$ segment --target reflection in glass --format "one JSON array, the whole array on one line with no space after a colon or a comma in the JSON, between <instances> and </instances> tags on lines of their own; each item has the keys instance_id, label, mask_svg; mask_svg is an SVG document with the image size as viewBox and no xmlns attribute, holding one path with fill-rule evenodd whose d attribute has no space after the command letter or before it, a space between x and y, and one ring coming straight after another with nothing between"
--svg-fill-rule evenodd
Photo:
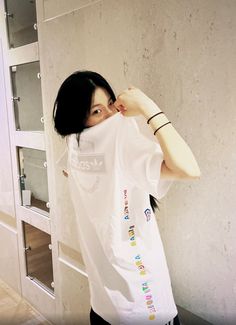
<instances>
[{"instance_id":1,"label":"reflection in glass","mask_svg":"<svg viewBox=\"0 0 236 325\"><path fill-rule=\"evenodd\" d=\"M36 9L35 0L5 0L5 9L6 13L5 13L8 32L9 46L10 48L14 48L38 41L36 21Z\"/></svg>"},{"instance_id":2,"label":"reflection in glass","mask_svg":"<svg viewBox=\"0 0 236 325\"><path fill-rule=\"evenodd\" d=\"M33 280L44 287L48 290L54 292L53 272L52 261L51 243L51 239L50 235L31 225L25 222L23 222L24 243L25 247L26 267L27 275Z\"/></svg>"},{"instance_id":3,"label":"reflection in glass","mask_svg":"<svg viewBox=\"0 0 236 325\"><path fill-rule=\"evenodd\" d=\"M11 73L12 85L15 119L16 129L23 131L42 131L44 128L42 116L43 116L42 103L41 85L40 78L40 68L38 60L37 62L29 63L11 67Z\"/></svg>"},{"instance_id":4,"label":"reflection in glass","mask_svg":"<svg viewBox=\"0 0 236 325\"><path fill-rule=\"evenodd\" d=\"M47 217L49 210L48 195L47 172L46 154L45 151L27 148L18 148L18 154L20 174L20 185L22 200L22 205L30 208L34 210L40 209L39 212L45 214ZM46 215L43 211L47 212Z\"/></svg>"}]
</instances>

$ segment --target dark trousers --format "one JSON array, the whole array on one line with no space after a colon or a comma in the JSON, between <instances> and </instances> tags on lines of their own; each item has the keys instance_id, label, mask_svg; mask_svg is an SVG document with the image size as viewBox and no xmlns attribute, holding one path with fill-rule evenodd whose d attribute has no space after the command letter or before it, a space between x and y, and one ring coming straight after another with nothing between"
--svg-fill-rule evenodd
<instances>
[{"instance_id":1,"label":"dark trousers","mask_svg":"<svg viewBox=\"0 0 236 325\"><path fill-rule=\"evenodd\" d=\"M91 307L90 316L90 324L93 325L98 325L102 324L100 325L104 324L105 325L105 324L109 325L111 324L107 322L101 317L96 313L95 313L93 309Z\"/></svg>"},{"instance_id":2,"label":"dark trousers","mask_svg":"<svg viewBox=\"0 0 236 325\"><path fill-rule=\"evenodd\" d=\"M106 325L104 324L110 325L110 323L106 322L104 319L94 312L92 308L91 307L90 316L90 324L93 325ZM180 325L180 324L179 320L178 315L174 318L174 325ZM165 325L168 325L168 322L167 324ZM151 322L150 323L151 325ZM170 324L170 321L169 323Z\"/></svg>"}]
</instances>

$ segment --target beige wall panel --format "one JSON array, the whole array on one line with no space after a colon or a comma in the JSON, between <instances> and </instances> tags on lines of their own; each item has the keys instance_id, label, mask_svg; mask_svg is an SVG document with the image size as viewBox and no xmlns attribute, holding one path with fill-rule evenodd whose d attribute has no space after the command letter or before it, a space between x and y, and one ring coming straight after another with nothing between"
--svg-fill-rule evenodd
<instances>
[{"instance_id":1,"label":"beige wall panel","mask_svg":"<svg viewBox=\"0 0 236 325\"><path fill-rule=\"evenodd\" d=\"M176 182L162 203L162 211L158 218L170 269L173 287L177 303L213 323L217 325L232 324L232 319L236 319L236 276L234 271L236 263L235 240L236 220L234 214L235 208L236 156L232 149L236 146L235 128L236 40L235 1L170 0L166 1L142 0L127 1L104 0L39 24L39 38L45 117L49 167L52 171L51 186L54 192L52 207L53 222L58 232L58 239L75 249L79 248L75 216L69 197L67 181L55 163L64 149L63 141L54 133L52 125L52 107L59 86L70 73L78 69L89 69L101 72L118 92L130 84L138 86L158 103L193 150L201 168L202 176L199 181ZM68 287L73 290L73 285L69 280ZM53 7L47 13L52 16Z\"/></svg>"},{"instance_id":2,"label":"beige wall panel","mask_svg":"<svg viewBox=\"0 0 236 325\"><path fill-rule=\"evenodd\" d=\"M0 250L0 278L16 291L21 294L20 279L19 259L18 256L17 233L12 227L3 225L4 224L0 223L0 245L1 249Z\"/></svg>"},{"instance_id":3,"label":"beige wall panel","mask_svg":"<svg viewBox=\"0 0 236 325\"><path fill-rule=\"evenodd\" d=\"M63 261L69 265L74 265L72 266L80 270L80 272L86 276L87 276L86 269L84 263L83 258L80 252L69 247L60 242L58 242L58 255L59 259Z\"/></svg>"},{"instance_id":4,"label":"beige wall panel","mask_svg":"<svg viewBox=\"0 0 236 325\"><path fill-rule=\"evenodd\" d=\"M89 313L91 308L89 299L89 290L87 277L81 274L74 268L68 266L61 261L59 264L60 279L61 301L61 312L62 310L61 324L70 325L85 324L89 324Z\"/></svg>"},{"instance_id":5,"label":"beige wall panel","mask_svg":"<svg viewBox=\"0 0 236 325\"><path fill-rule=\"evenodd\" d=\"M66 0L68 1L61 0L57 1L53 0L43 0L43 20L52 19L63 14L68 13L69 13L77 9L79 9L93 4L102 0Z\"/></svg>"}]
</instances>

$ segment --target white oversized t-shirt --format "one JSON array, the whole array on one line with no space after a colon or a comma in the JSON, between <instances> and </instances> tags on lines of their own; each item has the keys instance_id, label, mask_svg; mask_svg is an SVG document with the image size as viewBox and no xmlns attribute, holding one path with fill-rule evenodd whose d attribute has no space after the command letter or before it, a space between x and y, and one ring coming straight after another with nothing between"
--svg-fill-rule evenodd
<instances>
[{"instance_id":1,"label":"white oversized t-shirt","mask_svg":"<svg viewBox=\"0 0 236 325\"><path fill-rule=\"evenodd\" d=\"M172 292L170 279L162 244L156 220L150 205L149 193L158 199L162 198L168 190L172 181L160 179L160 172L163 156L161 148L156 138L151 136L142 118L124 117L120 112L104 121L90 128L84 130L80 135L79 146L75 134L68 136L68 159L69 187L76 214L79 230L81 251L88 276L91 301L91 305L94 311L111 324L134 325L139 325L153 324L164 325L176 316L177 311Z\"/></svg>"}]
</instances>

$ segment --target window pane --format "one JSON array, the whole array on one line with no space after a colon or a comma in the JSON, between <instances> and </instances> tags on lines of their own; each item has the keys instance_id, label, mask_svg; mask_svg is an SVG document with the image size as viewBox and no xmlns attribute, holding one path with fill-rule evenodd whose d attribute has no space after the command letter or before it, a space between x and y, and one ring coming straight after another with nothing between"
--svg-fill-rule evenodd
<instances>
[{"instance_id":1,"label":"window pane","mask_svg":"<svg viewBox=\"0 0 236 325\"><path fill-rule=\"evenodd\" d=\"M13 97L15 117L16 129L24 131L41 131L44 129L43 120L42 100L41 87L40 72L39 61L11 67L12 88L13 92Z\"/></svg>"},{"instance_id":2,"label":"window pane","mask_svg":"<svg viewBox=\"0 0 236 325\"><path fill-rule=\"evenodd\" d=\"M9 46L10 48L14 48L38 41L37 29L36 31L34 24L36 23L36 11L35 0L5 0L6 20L8 32Z\"/></svg>"},{"instance_id":3,"label":"window pane","mask_svg":"<svg viewBox=\"0 0 236 325\"><path fill-rule=\"evenodd\" d=\"M51 244L51 239L50 235L31 225L23 221L23 232L24 234L25 248L26 266L27 274L31 279L40 284L44 287L50 291L54 292L53 275L52 259Z\"/></svg>"},{"instance_id":4,"label":"window pane","mask_svg":"<svg viewBox=\"0 0 236 325\"><path fill-rule=\"evenodd\" d=\"M47 173L46 156L45 151L27 148L18 148L19 165L20 173L20 185L22 197L22 205L30 208L35 210L40 209L40 212L44 214L43 211L48 212L44 215L48 215L49 210L48 201L48 194Z\"/></svg>"}]
</instances>

